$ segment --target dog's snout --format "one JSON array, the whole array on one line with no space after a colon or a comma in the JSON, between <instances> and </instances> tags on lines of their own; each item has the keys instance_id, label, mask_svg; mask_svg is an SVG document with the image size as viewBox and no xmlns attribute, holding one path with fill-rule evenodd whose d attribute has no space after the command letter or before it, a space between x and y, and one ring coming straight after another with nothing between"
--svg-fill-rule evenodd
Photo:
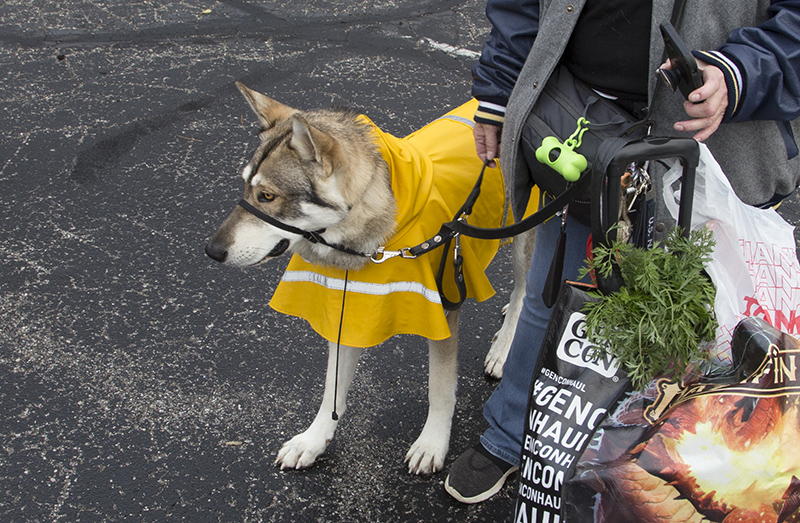
<instances>
[{"instance_id":1,"label":"dog's snout","mask_svg":"<svg viewBox=\"0 0 800 523\"><path fill-rule=\"evenodd\" d=\"M205 247L205 251L206 255L218 262L224 263L228 255L228 252L224 245L212 239L207 243Z\"/></svg>"}]
</instances>

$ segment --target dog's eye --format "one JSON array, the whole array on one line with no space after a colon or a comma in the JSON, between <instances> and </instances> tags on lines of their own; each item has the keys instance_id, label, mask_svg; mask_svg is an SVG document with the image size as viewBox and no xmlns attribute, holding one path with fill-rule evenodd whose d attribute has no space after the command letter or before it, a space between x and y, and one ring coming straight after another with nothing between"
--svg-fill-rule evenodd
<instances>
[{"instance_id":1,"label":"dog's eye","mask_svg":"<svg viewBox=\"0 0 800 523\"><path fill-rule=\"evenodd\" d=\"M274 200L275 199L275 195L271 193L267 192L262 192L257 197L258 201L263 202L270 202Z\"/></svg>"}]
</instances>

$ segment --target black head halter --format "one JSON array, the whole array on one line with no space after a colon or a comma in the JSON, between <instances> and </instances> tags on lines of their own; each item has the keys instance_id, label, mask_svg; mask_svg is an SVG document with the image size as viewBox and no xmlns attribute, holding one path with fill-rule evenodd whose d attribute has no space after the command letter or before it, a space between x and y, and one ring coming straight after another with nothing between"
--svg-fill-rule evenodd
<instances>
[{"instance_id":1,"label":"black head halter","mask_svg":"<svg viewBox=\"0 0 800 523\"><path fill-rule=\"evenodd\" d=\"M293 234L301 236L312 243L324 245L335 250L346 253L363 257L369 257L373 255L364 253L350 249L341 245L329 243L321 236L325 229L321 229L316 231L307 231L282 222L266 214L242 198L238 204L252 214L263 221L277 228Z\"/></svg>"}]
</instances>

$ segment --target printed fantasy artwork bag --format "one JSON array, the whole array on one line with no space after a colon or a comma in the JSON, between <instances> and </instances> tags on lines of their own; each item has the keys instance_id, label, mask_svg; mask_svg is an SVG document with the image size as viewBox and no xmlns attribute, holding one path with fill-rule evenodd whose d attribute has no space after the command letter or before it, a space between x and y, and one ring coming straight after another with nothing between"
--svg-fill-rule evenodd
<instances>
[{"instance_id":1,"label":"printed fantasy artwork bag","mask_svg":"<svg viewBox=\"0 0 800 523\"><path fill-rule=\"evenodd\" d=\"M708 379L687 383L656 380L644 391L629 394L611 416L606 418L577 462L575 473L563 483L561 518L548 521L608 523L704 522L715 523L800 523L800 420L798 416L800 341L757 318L748 318L737 324L732 339L732 350L735 366L726 378Z\"/></svg>"}]
</instances>

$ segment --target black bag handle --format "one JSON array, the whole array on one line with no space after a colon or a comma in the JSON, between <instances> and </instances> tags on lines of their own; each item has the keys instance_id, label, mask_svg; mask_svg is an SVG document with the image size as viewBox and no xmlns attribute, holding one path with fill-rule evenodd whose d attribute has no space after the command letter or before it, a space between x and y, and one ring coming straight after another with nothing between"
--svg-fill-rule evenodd
<instances>
[{"instance_id":1,"label":"black bag handle","mask_svg":"<svg viewBox=\"0 0 800 523\"><path fill-rule=\"evenodd\" d=\"M682 234L688 238L691 228L691 221L696 172L700 156L700 148L698 142L690 138L676 138L648 137L643 140L627 144L617 150L608 164L608 170L603 173L596 173L592 181L592 191L595 196L592 200L591 207L592 237L595 244L609 245L616 237L616 229L612 226L617 222L621 199L621 179L627 168L633 161L650 161L676 158L680 161L683 168L679 206L678 226L682 228ZM620 290L622 281L617 266L609 278L604 278L599 274L595 274L599 290L605 294Z\"/></svg>"}]
</instances>

